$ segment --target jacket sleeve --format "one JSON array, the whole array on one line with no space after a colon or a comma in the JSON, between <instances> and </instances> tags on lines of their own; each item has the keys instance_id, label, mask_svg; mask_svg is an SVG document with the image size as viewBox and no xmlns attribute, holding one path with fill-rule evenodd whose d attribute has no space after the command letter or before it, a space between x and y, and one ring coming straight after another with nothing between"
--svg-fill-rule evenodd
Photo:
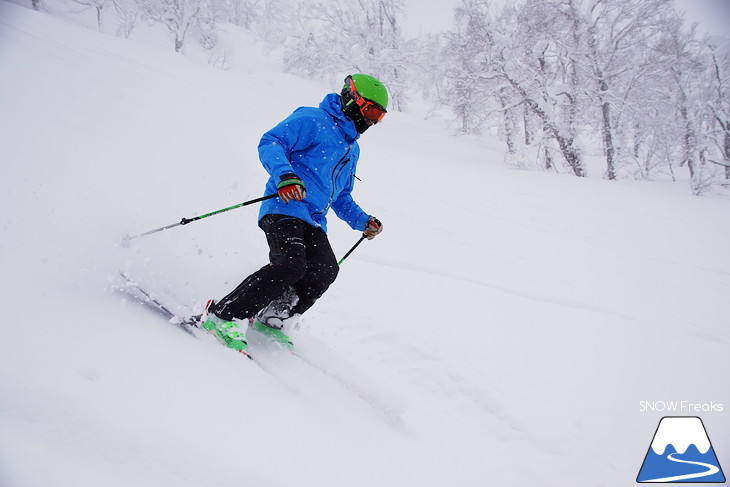
<instances>
[{"instance_id":1,"label":"jacket sleeve","mask_svg":"<svg viewBox=\"0 0 730 487\"><path fill-rule=\"evenodd\" d=\"M353 188L351 183L348 188L341 192L337 198L332 204L332 208L340 219L346 222L349 226L355 230L364 231L367 225L369 219L369 215L365 213L353 199L351 193Z\"/></svg>"},{"instance_id":2,"label":"jacket sleeve","mask_svg":"<svg viewBox=\"0 0 730 487\"><path fill-rule=\"evenodd\" d=\"M258 146L259 158L266 171L277 180L284 174L294 172L291 163L291 153L306 149L314 142L318 127L317 123L312 116L305 115L299 109L263 135Z\"/></svg>"}]
</instances>

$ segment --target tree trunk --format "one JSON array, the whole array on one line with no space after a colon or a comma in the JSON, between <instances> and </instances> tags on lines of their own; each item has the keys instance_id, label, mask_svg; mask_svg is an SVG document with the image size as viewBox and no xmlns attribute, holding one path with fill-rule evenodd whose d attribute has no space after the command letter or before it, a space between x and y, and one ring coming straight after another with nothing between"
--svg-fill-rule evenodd
<instances>
[{"instance_id":1,"label":"tree trunk","mask_svg":"<svg viewBox=\"0 0 730 487\"><path fill-rule=\"evenodd\" d=\"M582 164L580 153L572 144L572 140L562 135L559 129L540 106L533 99L529 98L522 86L507 75L503 73L504 79L509 82L520 95L529 107L543 122L545 131L557 141L562 154L566 161L573 170L574 174L579 177L585 177L585 171Z\"/></svg>"},{"instance_id":2,"label":"tree trunk","mask_svg":"<svg viewBox=\"0 0 730 487\"><path fill-rule=\"evenodd\" d=\"M515 145L513 139L513 130L512 121L509 112L507 108L505 100L501 93L497 97L500 103L502 109L503 115L504 132L509 153L514 155L515 151Z\"/></svg>"},{"instance_id":3,"label":"tree trunk","mask_svg":"<svg viewBox=\"0 0 730 487\"><path fill-rule=\"evenodd\" d=\"M102 33L103 33L103 5L96 4L97 17L98 31Z\"/></svg>"},{"instance_id":4,"label":"tree trunk","mask_svg":"<svg viewBox=\"0 0 730 487\"><path fill-rule=\"evenodd\" d=\"M606 158L607 170L606 174L609 180L616 180L615 167L613 137L611 122L611 108L606 96L609 89L609 85L599 60L598 49L598 37L596 33L596 27L594 23L589 30L589 35L588 44L593 67L593 73L598 86L598 103L601 109L602 115L601 128Z\"/></svg>"},{"instance_id":5,"label":"tree trunk","mask_svg":"<svg viewBox=\"0 0 730 487\"><path fill-rule=\"evenodd\" d=\"M602 131L604 146L606 152L607 176L609 180L616 180L614 153L615 152L611 122L611 116L610 103L606 100L604 95L608 90L608 84L604 79L600 79L600 85L599 100L601 104L602 116Z\"/></svg>"},{"instance_id":6,"label":"tree trunk","mask_svg":"<svg viewBox=\"0 0 730 487\"><path fill-rule=\"evenodd\" d=\"M692 129L688 111L686 106L683 102L680 111L684 124L685 129L684 140L684 157L683 163L687 163L691 178L694 178L696 174L696 169L693 155L694 149L694 133Z\"/></svg>"},{"instance_id":7,"label":"tree trunk","mask_svg":"<svg viewBox=\"0 0 730 487\"><path fill-rule=\"evenodd\" d=\"M603 122L603 137L606 150L607 176L609 180L616 180L614 153L615 151L613 143L613 138L611 126L610 105L608 102L603 102L602 106Z\"/></svg>"},{"instance_id":8,"label":"tree trunk","mask_svg":"<svg viewBox=\"0 0 730 487\"><path fill-rule=\"evenodd\" d=\"M730 134L726 129L724 136L724 149L723 154L725 165L725 179L730 179Z\"/></svg>"},{"instance_id":9,"label":"tree trunk","mask_svg":"<svg viewBox=\"0 0 730 487\"><path fill-rule=\"evenodd\" d=\"M530 127L529 122L529 108L526 103L523 106L523 114L524 136L524 143L526 147L532 144L532 136Z\"/></svg>"}]
</instances>

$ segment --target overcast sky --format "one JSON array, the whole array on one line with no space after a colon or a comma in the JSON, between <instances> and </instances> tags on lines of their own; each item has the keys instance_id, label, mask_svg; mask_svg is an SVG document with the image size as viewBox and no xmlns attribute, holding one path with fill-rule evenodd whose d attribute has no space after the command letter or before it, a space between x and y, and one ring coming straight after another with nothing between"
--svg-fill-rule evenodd
<instances>
[{"instance_id":1,"label":"overcast sky","mask_svg":"<svg viewBox=\"0 0 730 487\"><path fill-rule=\"evenodd\" d=\"M407 29L410 34L416 34L420 32L429 32L449 29L452 25L454 8L460 0L405 0L408 10ZM686 13L685 18L690 22L699 22L700 32L730 36L730 0L675 0L678 9ZM497 0L498 3L505 0Z\"/></svg>"}]
</instances>

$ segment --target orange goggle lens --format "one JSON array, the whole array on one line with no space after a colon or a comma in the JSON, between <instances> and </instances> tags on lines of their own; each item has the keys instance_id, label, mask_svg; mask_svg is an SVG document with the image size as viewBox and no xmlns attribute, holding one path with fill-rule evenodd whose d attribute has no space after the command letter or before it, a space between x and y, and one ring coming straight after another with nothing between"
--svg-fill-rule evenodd
<instances>
[{"instance_id":1,"label":"orange goggle lens","mask_svg":"<svg viewBox=\"0 0 730 487\"><path fill-rule=\"evenodd\" d=\"M360 110L362 114L365 119L374 123L378 123L385 117L386 111L381 107L371 101L360 98L364 103L358 103Z\"/></svg>"}]
</instances>

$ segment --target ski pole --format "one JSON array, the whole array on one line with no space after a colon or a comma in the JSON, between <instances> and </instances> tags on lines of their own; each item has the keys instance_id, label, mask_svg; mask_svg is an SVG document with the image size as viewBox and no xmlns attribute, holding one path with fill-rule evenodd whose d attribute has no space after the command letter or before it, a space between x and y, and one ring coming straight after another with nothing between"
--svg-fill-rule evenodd
<instances>
[{"instance_id":1,"label":"ski pole","mask_svg":"<svg viewBox=\"0 0 730 487\"><path fill-rule=\"evenodd\" d=\"M159 228L131 236L126 234L123 238L122 243L122 247L129 247L131 240L137 238L159 232L178 226L183 225L225 212L231 210L256 203L273 198L278 196L278 193L274 193L225 208L191 218L187 218L183 217L180 222L172 224Z\"/></svg>"},{"instance_id":2,"label":"ski pole","mask_svg":"<svg viewBox=\"0 0 730 487\"><path fill-rule=\"evenodd\" d=\"M339 267L343 262L366 238L365 234L362 235L362 236L348 252L339 260L338 265Z\"/></svg>"}]
</instances>

